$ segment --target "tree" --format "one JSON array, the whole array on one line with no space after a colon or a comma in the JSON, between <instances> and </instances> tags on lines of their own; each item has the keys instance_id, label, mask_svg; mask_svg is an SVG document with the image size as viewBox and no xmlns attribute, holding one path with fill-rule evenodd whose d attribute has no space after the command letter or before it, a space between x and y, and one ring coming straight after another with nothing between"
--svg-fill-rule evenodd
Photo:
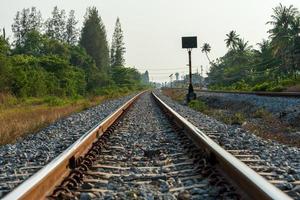
<instances>
[{"instance_id":1,"label":"tree","mask_svg":"<svg viewBox=\"0 0 300 200\"><path fill-rule=\"evenodd\" d=\"M28 9L24 9L20 12L19 10L17 13L12 26L12 30L15 38L15 45L20 47L23 43L25 39L26 34L32 31L37 31L39 32L42 26L42 17L40 11L39 11L34 7L30 8L32 9L26 8Z\"/></svg>"},{"instance_id":2,"label":"tree","mask_svg":"<svg viewBox=\"0 0 300 200\"><path fill-rule=\"evenodd\" d=\"M177 72L175 73L176 81L180 80L179 79L179 73Z\"/></svg>"},{"instance_id":3,"label":"tree","mask_svg":"<svg viewBox=\"0 0 300 200\"><path fill-rule=\"evenodd\" d=\"M274 27L268 31L270 33L271 43L273 51L274 56L279 57L282 61L281 69L282 69L284 73L288 73L288 71L292 71L296 75L295 57L296 43L295 41L299 38L300 22L300 18L298 9L291 5L292 6L286 7L281 4L273 9L274 13L271 17L273 21L266 22Z\"/></svg>"},{"instance_id":4,"label":"tree","mask_svg":"<svg viewBox=\"0 0 300 200\"><path fill-rule=\"evenodd\" d=\"M139 84L141 80L141 76L139 72L134 68L128 68L120 66L116 66L112 68L112 76L115 83L120 86L123 87L133 88Z\"/></svg>"},{"instance_id":5,"label":"tree","mask_svg":"<svg viewBox=\"0 0 300 200\"><path fill-rule=\"evenodd\" d=\"M150 81L149 77L149 73L147 69L145 72L145 73L142 74L142 82L145 84L149 84L149 79Z\"/></svg>"},{"instance_id":6,"label":"tree","mask_svg":"<svg viewBox=\"0 0 300 200\"><path fill-rule=\"evenodd\" d=\"M230 48L235 49L236 46L239 38L239 35L236 34L236 31L233 31L233 30L228 33L230 34L226 34L227 38L225 39L226 45L226 47Z\"/></svg>"},{"instance_id":7,"label":"tree","mask_svg":"<svg viewBox=\"0 0 300 200\"><path fill-rule=\"evenodd\" d=\"M125 50L123 39L123 32L121 26L121 24L119 18L117 18L115 26L115 30L114 30L112 43L111 50L111 66L124 66L125 62L124 56Z\"/></svg>"},{"instance_id":8,"label":"tree","mask_svg":"<svg viewBox=\"0 0 300 200\"><path fill-rule=\"evenodd\" d=\"M3 31L2 36L0 33L0 54L4 55L8 55L10 50L10 47L8 39L5 37L5 30L3 27Z\"/></svg>"},{"instance_id":9,"label":"tree","mask_svg":"<svg viewBox=\"0 0 300 200\"><path fill-rule=\"evenodd\" d=\"M204 43L202 47L201 51L205 53L207 58L209 62L210 64L211 62L211 61L208 56L208 54L211 50L211 46L207 43Z\"/></svg>"},{"instance_id":10,"label":"tree","mask_svg":"<svg viewBox=\"0 0 300 200\"><path fill-rule=\"evenodd\" d=\"M75 45L77 43L79 32L78 28L76 26L78 22L75 18L75 11L73 10L72 9L69 13L69 14L66 25L65 40L68 44L73 45Z\"/></svg>"},{"instance_id":11,"label":"tree","mask_svg":"<svg viewBox=\"0 0 300 200\"><path fill-rule=\"evenodd\" d=\"M6 91L10 89L9 88L11 80L11 66L9 61L8 56L10 49L9 43L5 36L4 30L2 35L0 35L0 92Z\"/></svg>"},{"instance_id":12,"label":"tree","mask_svg":"<svg viewBox=\"0 0 300 200\"><path fill-rule=\"evenodd\" d=\"M63 9L60 11L57 6L55 6L52 12L52 17L47 20L45 24L46 24L46 31L45 31L47 36L53 39L56 39L60 41L64 41L66 37L66 31L65 33L66 25L66 19L65 10Z\"/></svg>"},{"instance_id":13,"label":"tree","mask_svg":"<svg viewBox=\"0 0 300 200\"><path fill-rule=\"evenodd\" d=\"M245 39L238 39L236 45L236 50L240 52L242 52L249 51L252 47L253 46L249 46L248 43L250 42L243 40Z\"/></svg>"},{"instance_id":14,"label":"tree","mask_svg":"<svg viewBox=\"0 0 300 200\"><path fill-rule=\"evenodd\" d=\"M94 7L90 7L92 8L88 8L83 25L81 32L80 44L86 51L95 61L97 68L102 72L107 73L109 65L109 56L108 43L107 43L105 27L98 13L98 10Z\"/></svg>"}]
</instances>

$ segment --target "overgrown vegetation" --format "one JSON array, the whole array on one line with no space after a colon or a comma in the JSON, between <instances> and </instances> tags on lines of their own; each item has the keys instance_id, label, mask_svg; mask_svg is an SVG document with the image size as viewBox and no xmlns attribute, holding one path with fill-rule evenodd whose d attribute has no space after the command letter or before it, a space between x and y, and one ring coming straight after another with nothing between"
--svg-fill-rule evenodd
<instances>
[{"instance_id":1,"label":"overgrown vegetation","mask_svg":"<svg viewBox=\"0 0 300 200\"><path fill-rule=\"evenodd\" d=\"M299 10L293 6L286 7L281 4L273 9L274 13L271 17L271 21L266 23L271 26L268 32L270 37L257 44L258 49L255 49L234 31L230 32L225 40L228 51L224 56L219 58L212 62L209 60L211 67L207 80L209 84L210 89L223 90L243 90L266 91L281 91L285 90L296 91L300 91L300 79L299 75L300 71L300 17ZM209 45L205 44L201 50L207 54L211 49Z\"/></svg>"},{"instance_id":2,"label":"overgrown vegetation","mask_svg":"<svg viewBox=\"0 0 300 200\"><path fill-rule=\"evenodd\" d=\"M41 12L33 7L17 12L12 26L13 36L13 41L9 40L5 33L5 28L0 36L0 145L15 141L18 137L37 130L62 117L97 104L105 99L119 97L144 88L150 81L142 81L142 75L134 68L125 67L124 55L125 51L121 26L119 18L117 19L112 48L110 56L109 46L107 41L106 30L98 11L95 7L88 8L84 18L83 26L81 30L76 26L78 22L75 18L75 13L72 9L67 16L65 10L54 7L50 18L43 20ZM147 78L149 80L148 73L143 75L143 79Z\"/></svg>"},{"instance_id":3,"label":"overgrown vegetation","mask_svg":"<svg viewBox=\"0 0 300 200\"><path fill-rule=\"evenodd\" d=\"M0 94L0 145L15 142L18 138L39 130L53 122L72 113L81 111L90 107L98 104L108 99L115 98L130 94L135 91L122 88L114 89L105 88L105 90L101 96L96 96L69 98L62 98L53 96L22 98L17 98L9 94Z\"/></svg>"},{"instance_id":4,"label":"overgrown vegetation","mask_svg":"<svg viewBox=\"0 0 300 200\"><path fill-rule=\"evenodd\" d=\"M114 60L113 64L110 63L110 59L105 27L95 7L88 8L80 34L75 17L74 10L70 11L67 18L65 10L61 10L56 7L52 10L52 15L48 20L43 20L40 12L34 6L30 9L24 9L16 14L12 28L14 35L14 39L11 44L5 34L5 29L0 37L0 92L13 95L19 98L53 96L64 98L68 97L75 98L79 96L96 95L106 88L125 88L125 90L131 90L141 87L141 75L136 69L123 67L125 63L124 56L125 50L120 22L119 18L117 19L116 30L114 35L111 59Z\"/></svg>"},{"instance_id":5,"label":"overgrown vegetation","mask_svg":"<svg viewBox=\"0 0 300 200\"><path fill-rule=\"evenodd\" d=\"M189 107L197 111L198 111L202 112L206 110L207 108L206 104L202 101L200 100L193 100L189 102L188 105Z\"/></svg>"}]
</instances>

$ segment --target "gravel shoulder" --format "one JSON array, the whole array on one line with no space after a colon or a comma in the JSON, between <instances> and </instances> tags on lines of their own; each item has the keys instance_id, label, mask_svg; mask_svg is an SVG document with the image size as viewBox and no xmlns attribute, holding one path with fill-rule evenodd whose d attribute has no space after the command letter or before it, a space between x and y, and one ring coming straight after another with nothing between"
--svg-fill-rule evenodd
<instances>
[{"instance_id":1,"label":"gravel shoulder","mask_svg":"<svg viewBox=\"0 0 300 200\"><path fill-rule=\"evenodd\" d=\"M199 97L207 102L210 101L216 106L223 107L226 102L232 102L232 104L239 104L241 105L246 104L251 105L254 109L257 108L264 109L271 113L276 117L284 122L296 127L300 127L300 98L286 97L270 97L253 95L243 94L218 93L210 93L200 92L202 93L197 93L198 97Z\"/></svg>"},{"instance_id":2,"label":"gravel shoulder","mask_svg":"<svg viewBox=\"0 0 300 200\"><path fill-rule=\"evenodd\" d=\"M42 130L34 134L32 134L24 138L20 139L14 144L8 144L0 147L0 198L10 191L57 156L74 142L87 131L100 122L128 100L135 95L131 95L114 100L108 100L97 106L88 109L82 112L71 115L56 122Z\"/></svg>"},{"instance_id":3,"label":"gravel shoulder","mask_svg":"<svg viewBox=\"0 0 300 200\"><path fill-rule=\"evenodd\" d=\"M215 131L221 133L219 137L215 141L228 150L229 149L233 150L235 149L242 150L240 149L250 150L257 153L261 159L265 160L264 164L275 170L275 173L279 174L278 178L286 180L288 182L277 185L280 189L297 191L299 196L295 199L300 199L300 186L296 183L300 181L300 148L287 146L271 140L263 139L248 131L243 130L240 126L232 125L227 125L211 117L191 109L189 107L182 105L166 96L159 91L156 91L159 97L180 114L191 122L201 130L205 131L206 130ZM283 100L281 104L289 105L284 102Z\"/></svg>"},{"instance_id":4,"label":"gravel shoulder","mask_svg":"<svg viewBox=\"0 0 300 200\"><path fill-rule=\"evenodd\" d=\"M142 95L121 120L117 123L115 131L107 136L108 140L90 168L85 173L85 177L82 184L73 190L71 189L74 199L139 199L152 200L199 199L240 199L235 190L210 164L208 160L203 153L192 144L183 132L171 125L169 121L154 101L149 93ZM220 180L227 187L217 184ZM205 169L211 168L210 173ZM195 158L196 156L198 161L203 161L197 163Z\"/></svg>"}]
</instances>

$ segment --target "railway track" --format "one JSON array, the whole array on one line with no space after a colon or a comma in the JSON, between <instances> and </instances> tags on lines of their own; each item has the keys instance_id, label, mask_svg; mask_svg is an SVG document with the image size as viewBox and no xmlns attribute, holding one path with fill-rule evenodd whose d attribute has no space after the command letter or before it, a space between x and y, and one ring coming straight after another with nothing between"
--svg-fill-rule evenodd
<instances>
[{"instance_id":1,"label":"railway track","mask_svg":"<svg viewBox=\"0 0 300 200\"><path fill-rule=\"evenodd\" d=\"M109 199L135 199L139 198L152 199L156 198L161 199L247 199L290 199L286 194L275 187L246 165L256 161L246 152L234 150L228 152L215 143L211 138L216 137L217 133L209 132L207 136L170 108L156 96L147 93L142 95L138 95L124 105L109 117L87 133L58 157L7 195L4 199L87 199L111 197ZM260 175L271 175L261 170Z\"/></svg>"},{"instance_id":2,"label":"railway track","mask_svg":"<svg viewBox=\"0 0 300 200\"><path fill-rule=\"evenodd\" d=\"M240 94L254 95L261 96L281 97L290 97L299 98L300 96L300 92L273 92L259 91L255 92L237 91L226 91L214 90L210 90L194 89L195 92L215 93L217 93ZM182 90L188 90L185 88L173 88L171 89Z\"/></svg>"}]
</instances>

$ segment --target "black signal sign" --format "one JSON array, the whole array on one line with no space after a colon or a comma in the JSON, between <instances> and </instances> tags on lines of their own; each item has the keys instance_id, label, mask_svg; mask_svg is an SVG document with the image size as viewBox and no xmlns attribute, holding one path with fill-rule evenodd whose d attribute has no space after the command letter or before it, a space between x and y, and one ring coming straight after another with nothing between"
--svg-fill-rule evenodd
<instances>
[{"instance_id":1,"label":"black signal sign","mask_svg":"<svg viewBox=\"0 0 300 200\"><path fill-rule=\"evenodd\" d=\"M193 37L182 37L182 48L186 48L189 49L193 48L197 48L197 37L195 36L191 36Z\"/></svg>"}]
</instances>

